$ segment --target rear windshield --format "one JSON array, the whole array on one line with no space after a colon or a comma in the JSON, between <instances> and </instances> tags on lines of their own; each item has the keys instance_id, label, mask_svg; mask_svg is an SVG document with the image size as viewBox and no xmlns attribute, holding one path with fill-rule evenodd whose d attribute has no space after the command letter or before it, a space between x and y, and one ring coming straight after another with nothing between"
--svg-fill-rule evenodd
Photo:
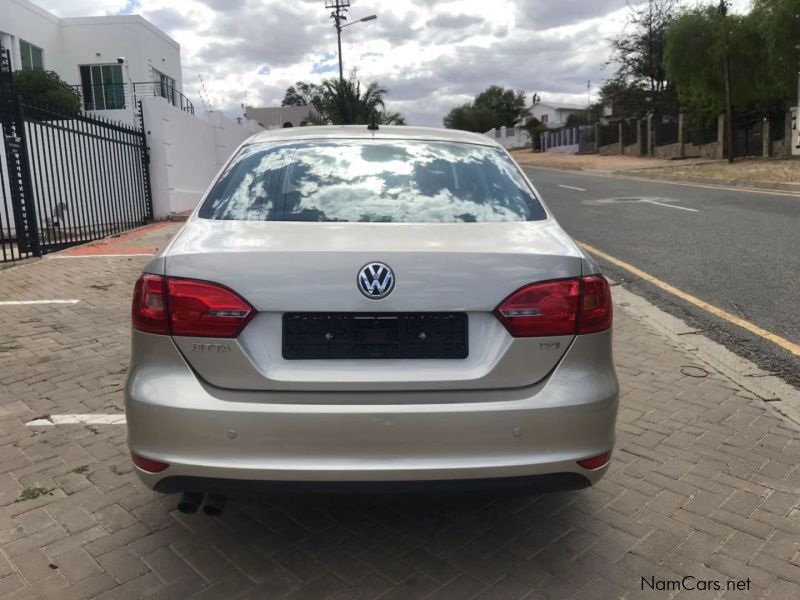
<instances>
[{"instance_id":1,"label":"rear windshield","mask_svg":"<svg viewBox=\"0 0 800 600\"><path fill-rule=\"evenodd\" d=\"M247 146L239 153L214 186L199 212L201 218L223 220L254 220L330 222L440 223L473 222L532 221L546 218L545 212L515 165L502 150L484 146L446 142L347 140L343 141Z\"/></svg>"}]
</instances>

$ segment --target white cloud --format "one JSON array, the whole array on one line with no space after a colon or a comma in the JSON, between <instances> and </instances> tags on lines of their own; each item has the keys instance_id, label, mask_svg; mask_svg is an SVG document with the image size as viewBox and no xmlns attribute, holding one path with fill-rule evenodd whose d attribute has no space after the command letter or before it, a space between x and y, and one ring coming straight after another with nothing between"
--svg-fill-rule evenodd
<instances>
[{"instance_id":1,"label":"white cloud","mask_svg":"<svg viewBox=\"0 0 800 600\"><path fill-rule=\"evenodd\" d=\"M485 0L352 0L352 19L377 13L378 20L351 26L343 32L343 54L346 71L357 67L363 80L377 80L390 89L387 99L390 108L405 113L411 124L440 125L444 113L495 83L539 94L552 101L585 103L587 79L595 82L595 90L611 73L603 67L608 55L607 37L619 32L625 21L626 0ZM65 17L133 12L143 15L175 38L182 46L185 93L198 103L200 74L214 107L235 114L244 100L253 105L278 105L286 88L298 80L319 81L338 72L335 35L324 0L37 0L40 5ZM734 0L734 9L745 10L751 0Z\"/></svg>"}]
</instances>

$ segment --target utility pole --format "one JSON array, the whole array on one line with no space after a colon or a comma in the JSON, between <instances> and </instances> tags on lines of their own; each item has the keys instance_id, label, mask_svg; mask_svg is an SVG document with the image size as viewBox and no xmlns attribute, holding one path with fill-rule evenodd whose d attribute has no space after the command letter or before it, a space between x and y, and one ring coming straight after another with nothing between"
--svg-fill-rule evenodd
<instances>
[{"instance_id":1,"label":"utility pole","mask_svg":"<svg viewBox=\"0 0 800 600\"><path fill-rule=\"evenodd\" d=\"M587 83L587 126L591 126L591 79Z\"/></svg>"},{"instance_id":2,"label":"utility pole","mask_svg":"<svg viewBox=\"0 0 800 600\"><path fill-rule=\"evenodd\" d=\"M733 117L732 104L729 41L728 25L726 19L728 12L728 0L720 0L718 11L723 21L724 33L725 38L724 41L725 46L724 65L725 90L726 98L726 120L725 134L727 138L726 144L729 163L734 163L734 157L733 129L732 120Z\"/></svg>"},{"instance_id":3,"label":"utility pole","mask_svg":"<svg viewBox=\"0 0 800 600\"><path fill-rule=\"evenodd\" d=\"M342 49L341 34L344 26L343 22L347 20L347 16L350 6L350 0L326 0L326 8L331 10L331 17L334 23L337 33L339 69L340 82L343 82L343 66Z\"/></svg>"}]
</instances>

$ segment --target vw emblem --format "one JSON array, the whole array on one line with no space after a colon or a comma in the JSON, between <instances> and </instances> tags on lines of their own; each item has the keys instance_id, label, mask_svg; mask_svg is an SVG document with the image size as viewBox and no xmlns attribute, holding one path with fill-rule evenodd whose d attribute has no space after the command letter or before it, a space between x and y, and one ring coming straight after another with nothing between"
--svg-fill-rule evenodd
<instances>
[{"instance_id":1,"label":"vw emblem","mask_svg":"<svg viewBox=\"0 0 800 600\"><path fill-rule=\"evenodd\" d=\"M394 274L390 267L380 262L374 262L363 267L360 271L358 277L358 287L362 294L371 299L382 299L389 295L393 290L395 283L395 279Z\"/></svg>"}]
</instances>

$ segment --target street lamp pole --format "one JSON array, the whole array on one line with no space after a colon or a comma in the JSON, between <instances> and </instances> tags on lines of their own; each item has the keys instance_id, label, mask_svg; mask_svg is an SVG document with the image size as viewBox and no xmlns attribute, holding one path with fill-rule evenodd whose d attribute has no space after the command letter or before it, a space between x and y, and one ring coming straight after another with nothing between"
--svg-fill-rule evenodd
<instances>
[{"instance_id":1,"label":"street lamp pole","mask_svg":"<svg viewBox=\"0 0 800 600\"><path fill-rule=\"evenodd\" d=\"M326 3L326 8L332 10L331 17L333 19L337 35L339 71L340 82L343 82L343 64L341 34L343 29L358 23L370 21L377 19L377 15L370 15L348 24L343 24L347 19L347 13L350 7L350 0L328 0Z\"/></svg>"}]
</instances>

